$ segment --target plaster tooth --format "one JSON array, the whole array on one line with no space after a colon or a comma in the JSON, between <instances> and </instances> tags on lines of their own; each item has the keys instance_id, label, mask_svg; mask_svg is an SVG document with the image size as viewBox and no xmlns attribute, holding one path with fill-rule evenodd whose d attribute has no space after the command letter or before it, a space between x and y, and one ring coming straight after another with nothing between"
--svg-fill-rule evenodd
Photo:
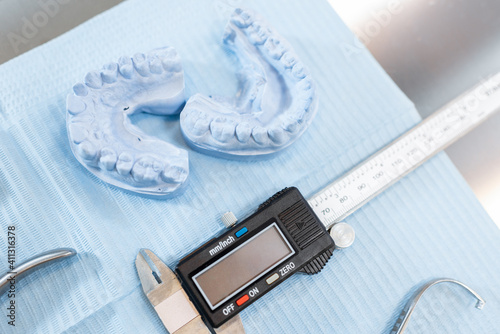
<instances>
[{"instance_id":1,"label":"plaster tooth","mask_svg":"<svg viewBox=\"0 0 500 334\"><path fill-rule=\"evenodd\" d=\"M85 84L89 87L96 89L97 89L101 88L103 84L100 73L93 71L94 72L89 72L85 77Z\"/></svg>"},{"instance_id":2,"label":"plaster tooth","mask_svg":"<svg viewBox=\"0 0 500 334\"><path fill-rule=\"evenodd\" d=\"M276 144L280 145L282 144L288 139L286 134L284 130L277 127L272 127L272 128L268 130L268 135L271 140Z\"/></svg>"},{"instance_id":3,"label":"plaster tooth","mask_svg":"<svg viewBox=\"0 0 500 334\"><path fill-rule=\"evenodd\" d=\"M265 43L271 34L270 30L267 26L260 22L254 22L247 30L247 32L248 38L251 43L255 45L261 45Z\"/></svg>"},{"instance_id":4,"label":"plaster tooth","mask_svg":"<svg viewBox=\"0 0 500 334\"><path fill-rule=\"evenodd\" d=\"M239 124L236 127L236 134L238 141L240 141L242 143L247 143L250 138L252 132L252 128L248 123L244 122Z\"/></svg>"},{"instance_id":5,"label":"plaster tooth","mask_svg":"<svg viewBox=\"0 0 500 334\"><path fill-rule=\"evenodd\" d=\"M172 72L180 72L182 68L182 66L179 60L175 59L163 59L162 62L163 67L165 71Z\"/></svg>"},{"instance_id":6,"label":"plaster tooth","mask_svg":"<svg viewBox=\"0 0 500 334\"><path fill-rule=\"evenodd\" d=\"M97 153L97 150L95 146L89 141L83 141L77 146L80 157L86 160L92 160L96 157Z\"/></svg>"},{"instance_id":7,"label":"plaster tooth","mask_svg":"<svg viewBox=\"0 0 500 334\"><path fill-rule=\"evenodd\" d=\"M284 53L285 51L285 48L280 40L276 36L272 36L268 38L264 44L264 47L271 58L279 60Z\"/></svg>"},{"instance_id":8,"label":"plaster tooth","mask_svg":"<svg viewBox=\"0 0 500 334\"><path fill-rule=\"evenodd\" d=\"M152 60L151 59L150 65L149 63L151 73L160 74L163 72L162 61L157 58Z\"/></svg>"},{"instance_id":9,"label":"plaster tooth","mask_svg":"<svg viewBox=\"0 0 500 334\"><path fill-rule=\"evenodd\" d=\"M243 9L237 8L231 18L231 22L235 24L237 27L241 28L245 28L249 26L253 21L253 19L252 14L248 11Z\"/></svg>"},{"instance_id":10,"label":"plaster tooth","mask_svg":"<svg viewBox=\"0 0 500 334\"><path fill-rule=\"evenodd\" d=\"M167 165L162 172L161 176L164 181L168 183L184 183L187 178L188 174L188 170L180 166L172 165Z\"/></svg>"},{"instance_id":11,"label":"plaster tooth","mask_svg":"<svg viewBox=\"0 0 500 334\"><path fill-rule=\"evenodd\" d=\"M299 80L305 78L306 76L306 71L302 63L301 62L297 62L293 67L292 69L292 73L295 78Z\"/></svg>"},{"instance_id":12,"label":"plaster tooth","mask_svg":"<svg viewBox=\"0 0 500 334\"><path fill-rule=\"evenodd\" d=\"M136 70L141 76L146 77L151 75L151 74L148 61L146 60L146 56L142 53L137 53L136 55L135 53L133 60L134 66Z\"/></svg>"},{"instance_id":13,"label":"plaster tooth","mask_svg":"<svg viewBox=\"0 0 500 334\"><path fill-rule=\"evenodd\" d=\"M76 144L78 144L82 142L88 138L88 131L85 127L80 124L76 123L71 123L69 126L69 130L72 141Z\"/></svg>"},{"instance_id":14,"label":"plaster tooth","mask_svg":"<svg viewBox=\"0 0 500 334\"><path fill-rule=\"evenodd\" d=\"M212 118L210 117L205 113L196 110L194 111L193 111L191 115L188 115L187 120L191 127L190 132L196 136L200 136L206 133L209 129Z\"/></svg>"},{"instance_id":15,"label":"plaster tooth","mask_svg":"<svg viewBox=\"0 0 500 334\"><path fill-rule=\"evenodd\" d=\"M120 73L124 78L131 79L133 75L133 64L131 58L129 57L121 56L118 62L119 66L119 71Z\"/></svg>"},{"instance_id":16,"label":"plaster tooth","mask_svg":"<svg viewBox=\"0 0 500 334\"><path fill-rule=\"evenodd\" d=\"M158 173L162 172L163 168L163 164L159 161L155 160L152 165L153 170Z\"/></svg>"},{"instance_id":17,"label":"plaster tooth","mask_svg":"<svg viewBox=\"0 0 500 334\"><path fill-rule=\"evenodd\" d=\"M73 86L73 90L75 94L75 95L80 96L87 96L88 94L88 88L82 83L78 83Z\"/></svg>"},{"instance_id":18,"label":"plaster tooth","mask_svg":"<svg viewBox=\"0 0 500 334\"><path fill-rule=\"evenodd\" d=\"M224 143L228 141L235 136L235 126L224 119L219 118L217 119L213 120L210 125L210 130L213 137L218 141Z\"/></svg>"},{"instance_id":19,"label":"plaster tooth","mask_svg":"<svg viewBox=\"0 0 500 334\"><path fill-rule=\"evenodd\" d=\"M282 125L283 129L293 134L294 133L296 132L300 125L299 124L297 119L287 118L283 121Z\"/></svg>"},{"instance_id":20,"label":"plaster tooth","mask_svg":"<svg viewBox=\"0 0 500 334\"><path fill-rule=\"evenodd\" d=\"M140 183L150 183L156 179L158 175L158 172L154 170L153 166L154 162L154 158L150 157L144 157L136 161L133 167L131 172L134 180Z\"/></svg>"},{"instance_id":21,"label":"plaster tooth","mask_svg":"<svg viewBox=\"0 0 500 334\"><path fill-rule=\"evenodd\" d=\"M160 48L153 50L153 52L154 54L161 59L166 59L164 58L171 59L179 57L177 52L174 48L170 47L162 47L164 48Z\"/></svg>"},{"instance_id":22,"label":"plaster tooth","mask_svg":"<svg viewBox=\"0 0 500 334\"><path fill-rule=\"evenodd\" d=\"M312 103L312 99L311 97L307 98L308 97L301 99L298 104L298 109L303 110L307 112Z\"/></svg>"},{"instance_id":23,"label":"plaster tooth","mask_svg":"<svg viewBox=\"0 0 500 334\"><path fill-rule=\"evenodd\" d=\"M268 142L268 134L266 129L260 126L257 126L253 128L252 132L252 136L257 144L264 145L266 145Z\"/></svg>"},{"instance_id":24,"label":"plaster tooth","mask_svg":"<svg viewBox=\"0 0 500 334\"><path fill-rule=\"evenodd\" d=\"M109 84L116 82L118 73L118 64L114 63L110 63L105 66L104 67L102 72L101 73L102 81Z\"/></svg>"},{"instance_id":25,"label":"plaster tooth","mask_svg":"<svg viewBox=\"0 0 500 334\"><path fill-rule=\"evenodd\" d=\"M290 116L295 119L299 125L303 123L306 112L306 111L303 106L299 105L291 114Z\"/></svg>"},{"instance_id":26,"label":"plaster tooth","mask_svg":"<svg viewBox=\"0 0 500 334\"><path fill-rule=\"evenodd\" d=\"M99 161L99 166L104 169L110 171L112 171L115 167L117 160L117 155L115 151L111 148L108 147L101 149Z\"/></svg>"},{"instance_id":27,"label":"plaster tooth","mask_svg":"<svg viewBox=\"0 0 500 334\"><path fill-rule=\"evenodd\" d=\"M193 127L192 132L194 134L200 136L204 134L209 130L210 120L206 119L200 119L196 121Z\"/></svg>"},{"instance_id":28,"label":"plaster tooth","mask_svg":"<svg viewBox=\"0 0 500 334\"><path fill-rule=\"evenodd\" d=\"M74 95L70 94L69 94L67 98L67 109L70 114L75 115L79 114L85 111L86 109L86 104L78 97Z\"/></svg>"},{"instance_id":29,"label":"plaster tooth","mask_svg":"<svg viewBox=\"0 0 500 334\"><path fill-rule=\"evenodd\" d=\"M127 152L124 152L119 155L118 160L116 164L116 169L118 173L119 174L123 176L130 174L134 161L132 154L131 154Z\"/></svg>"},{"instance_id":30,"label":"plaster tooth","mask_svg":"<svg viewBox=\"0 0 500 334\"><path fill-rule=\"evenodd\" d=\"M295 53L288 51L286 52L285 52L280 60L286 69L291 69L297 62L298 57L297 57Z\"/></svg>"},{"instance_id":31,"label":"plaster tooth","mask_svg":"<svg viewBox=\"0 0 500 334\"><path fill-rule=\"evenodd\" d=\"M308 92L312 89L313 85L311 81L308 77L305 77L305 78L297 83L297 87L301 93L301 97L310 95L310 92Z\"/></svg>"},{"instance_id":32,"label":"plaster tooth","mask_svg":"<svg viewBox=\"0 0 500 334\"><path fill-rule=\"evenodd\" d=\"M163 48L155 50L155 54L160 60L162 64L165 71L175 73L182 71L182 66L180 58L176 51L170 47L166 47L168 48Z\"/></svg>"},{"instance_id":33,"label":"plaster tooth","mask_svg":"<svg viewBox=\"0 0 500 334\"><path fill-rule=\"evenodd\" d=\"M186 127L190 129L192 129L199 118L201 114L202 113L198 110L192 109L188 110L184 109L182 113L184 117L184 119L183 121Z\"/></svg>"}]
</instances>

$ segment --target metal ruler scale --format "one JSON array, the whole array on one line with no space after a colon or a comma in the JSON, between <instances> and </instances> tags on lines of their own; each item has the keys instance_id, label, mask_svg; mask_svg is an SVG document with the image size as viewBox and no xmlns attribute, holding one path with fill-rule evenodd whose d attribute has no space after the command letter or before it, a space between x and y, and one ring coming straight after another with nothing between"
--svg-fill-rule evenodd
<instances>
[{"instance_id":1,"label":"metal ruler scale","mask_svg":"<svg viewBox=\"0 0 500 334\"><path fill-rule=\"evenodd\" d=\"M308 202L327 229L344 219L375 197L438 153L469 132L500 109L500 72L460 96L428 117L420 123L338 179L328 185L310 198Z\"/></svg>"}]
</instances>

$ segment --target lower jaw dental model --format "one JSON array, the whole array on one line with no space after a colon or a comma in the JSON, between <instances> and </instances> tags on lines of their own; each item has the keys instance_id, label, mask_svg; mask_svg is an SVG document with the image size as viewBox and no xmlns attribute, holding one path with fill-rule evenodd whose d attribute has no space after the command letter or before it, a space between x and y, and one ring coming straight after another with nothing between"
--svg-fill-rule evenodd
<instances>
[{"instance_id":1,"label":"lower jaw dental model","mask_svg":"<svg viewBox=\"0 0 500 334\"><path fill-rule=\"evenodd\" d=\"M71 149L76 158L85 168L105 182L128 191L155 198L166 198L174 196L183 188L189 173L188 153L184 150L145 133L131 123L129 116L141 112L162 115L178 114L185 101L183 72L180 58L172 47L166 47L132 57L121 57L117 63L110 63L98 71L87 73L84 83L77 83L67 98L67 129ZM271 155L290 145L307 129L317 110L317 101L313 82L307 70L288 43L280 36L261 18L247 10L236 9L225 31L224 42L234 51L240 62L239 80L240 88L235 98L210 98L197 94L191 97L184 107L180 117L181 130L186 141L193 149L218 157L242 159L253 159Z\"/></svg>"},{"instance_id":2,"label":"lower jaw dental model","mask_svg":"<svg viewBox=\"0 0 500 334\"><path fill-rule=\"evenodd\" d=\"M189 99L180 116L181 128L184 138L193 149L219 157L250 160L271 155L292 144L308 127L317 111L317 100L312 79L306 68L287 41L275 32L265 20L248 10L236 9L225 30L223 41L237 56L241 67L238 73L239 89L235 98L211 98L196 94Z\"/></svg>"}]
</instances>

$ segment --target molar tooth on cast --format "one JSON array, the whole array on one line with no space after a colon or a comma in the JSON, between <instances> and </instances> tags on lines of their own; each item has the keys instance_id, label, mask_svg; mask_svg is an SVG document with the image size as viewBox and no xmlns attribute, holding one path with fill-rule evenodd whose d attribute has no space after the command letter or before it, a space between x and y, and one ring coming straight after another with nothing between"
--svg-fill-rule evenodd
<instances>
[{"instance_id":1,"label":"molar tooth on cast","mask_svg":"<svg viewBox=\"0 0 500 334\"><path fill-rule=\"evenodd\" d=\"M154 163L154 158L146 156L141 158L137 161L135 163L132 169L132 174L134 178L137 182L149 183L155 180L159 174L157 170L153 167Z\"/></svg>"},{"instance_id":2,"label":"molar tooth on cast","mask_svg":"<svg viewBox=\"0 0 500 334\"><path fill-rule=\"evenodd\" d=\"M245 9L236 9L224 30L223 42L235 55L239 62L237 76L239 83L235 98L213 98L198 94L193 95L187 102L180 116L182 134L186 141L193 149L219 157L250 160L271 155L289 146L304 133L312 121L317 111L317 99L314 83L308 70L287 41L281 36L263 19L257 14Z\"/></svg>"},{"instance_id":3,"label":"molar tooth on cast","mask_svg":"<svg viewBox=\"0 0 500 334\"><path fill-rule=\"evenodd\" d=\"M145 133L131 122L129 116L142 112L161 115L169 115L178 114L185 101L184 90L184 77L180 58L172 47L168 47L154 50L146 54L138 53L131 57L123 56L116 62L106 64L98 71L91 71L84 77L84 84L80 83L74 85L73 90L67 97L66 123L70 146L77 160L89 171L107 183L132 192L156 198L165 198L173 196L182 189L189 173L188 153L182 149Z\"/></svg>"},{"instance_id":4,"label":"molar tooth on cast","mask_svg":"<svg viewBox=\"0 0 500 334\"><path fill-rule=\"evenodd\" d=\"M164 169L161 174L162 179L166 182L171 183L181 183L185 182L188 176L188 174L187 170L179 166L175 165L171 165L167 164L167 165Z\"/></svg>"},{"instance_id":5,"label":"molar tooth on cast","mask_svg":"<svg viewBox=\"0 0 500 334\"><path fill-rule=\"evenodd\" d=\"M274 127L268 130L268 132L269 138L275 143L279 145L286 141L288 139L286 134L285 134L284 130L278 127Z\"/></svg>"},{"instance_id":6,"label":"molar tooth on cast","mask_svg":"<svg viewBox=\"0 0 500 334\"><path fill-rule=\"evenodd\" d=\"M88 141L82 141L77 147L79 156L83 159L86 160L93 160L97 154L97 150L93 144Z\"/></svg>"},{"instance_id":7,"label":"molar tooth on cast","mask_svg":"<svg viewBox=\"0 0 500 334\"><path fill-rule=\"evenodd\" d=\"M103 67L103 69L101 72L101 76L104 83L108 83L109 84L113 83L117 80L118 70L118 64L114 63L109 63Z\"/></svg>"},{"instance_id":8,"label":"molar tooth on cast","mask_svg":"<svg viewBox=\"0 0 500 334\"><path fill-rule=\"evenodd\" d=\"M119 174L123 176L127 176L130 173L132 168L134 164L134 160L132 154L131 154L127 152L122 152L119 156L116 165L116 169Z\"/></svg>"},{"instance_id":9,"label":"molar tooth on cast","mask_svg":"<svg viewBox=\"0 0 500 334\"><path fill-rule=\"evenodd\" d=\"M91 72L89 72L85 77L85 83L88 87L92 88L97 89L101 88L103 84L100 73L95 71Z\"/></svg>"},{"instance_id":10,"label":"molar tooth on cast","mask_svg":"<svg viewBox=\"0 0 500 334\"><path fill-rule=\"evenodd\" d=\"M251 127L248 123L244 122L239 124L238 124L236 128L236 135L238 139L241 143L247 143L250 138L252 132L252 128Z\"/></svg>"},{"instance_id":11,"label":"molar tooth on cast","mask_svg":"<svg viewBox=\"0 0 500 334\"><path fill-rule=\"evenodd\" d=\"M117 156L115 152L112 148L104 147L106 148L101 149L101 152L99 162L99 166L104 169L110 171L112 171L115 167L117 160Z\"/></svg>"},{"instance_id":12,"label":"molar tooth on cast","mask_svg":"<svg viewBox=\"0 0 500 334\"><path fill-rule=\"evenodd\" d=\"M252 136L257 144L264 145L266 145L268 142L268 134L266 129L260 126L255 126L252 131Z\"/></svg>"},{"instance_id":13,"label":"molar tooth on cast","mask_svg":"<svg viewBox=\"0 0 500 334\"><path fill-rule=\"evenodd\" d=\"M162 63L160 59L156 58L155 58L151 60L149 64L150 68L150 71L155 74L161 74L163 71Z\"/></svg>"},{"instance_id":14,"label":"molar tooth on cast","mask_svg":"<svg viewBox=\"0 0 500 334\"><path fill-rule=\"evenodd\" d=\"M133 61L135 69L141 76L146 77L150 75L151 75L149 66L149 62L146 59L145 55L141 53L137 53L139 54L134 55Z\"/></svg>"},{"instance_id":15,"label":"molar tooth on cast","mask_svg":"<svg viewBox=\"0 0 500 334\"><path fill-rule=\"evenodd\" d=\"M118 62L119 64L119 69L120 73L123 77L128 79L132 78L133 73L134 73L133 69L133 65L130 57L121 56Z\"/></svg>"},{"instance_id":16,"label":"molar tooth on cast","mask_svg":"<svg viewBox=\"0 0 500 334\"><path fill-rule=\"evenodd\" d=\"M235 132L235 128L234 124L228 123L227 120L218 118L211 122L210 126L210 130L212 134L213 137L220 142L226 142L230 139L234 137Z\"/></svg>"}]
</instances>

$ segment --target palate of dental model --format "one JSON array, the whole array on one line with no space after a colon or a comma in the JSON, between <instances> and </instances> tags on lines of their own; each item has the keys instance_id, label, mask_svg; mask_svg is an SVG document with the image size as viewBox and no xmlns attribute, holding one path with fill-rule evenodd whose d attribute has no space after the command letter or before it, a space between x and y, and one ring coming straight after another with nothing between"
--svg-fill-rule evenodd
<instances>
[{"instance_id":1,"label":"palate of dental model","mask_svg":"<svg viewBox=\"0 0 500 334\"><path fill-rule=\"evenodd\" d=\"M92 173L106 182L129 191L156 198L169 196L180 189L186 180L189 172L188 155L186 151L166 142L146 134L132 124L129 116L136 113L143 112L160 115L178 114L185 101L183 71L179 56L173 48L166 47L154 50L146 54L139 53L132 57L121 57L118 62L106 65L99 71L88 72L83 83L77 83L67 98L67 112L66 121L69 140L72 151L79 162Z\"/></svg>"},{"instance_id":2,"label":"palate of dental model","mask_svg":"<svg viewBox=\"0 0 500 334\"><path fill-rule=\"evenodd\" d=\"M307 69L286 40L279 35L262 18L248 10L236 9L225 30L223 41L236 54L241 66L238 73L239 89L235 98L212 98L197 94L189 99L180 116L181 128L184 138L193 149L216 156L228 158L251 159L272 154L292 144L308 127L317 111L317 101L314 84Z\"/></svg>"}]
</instances>

